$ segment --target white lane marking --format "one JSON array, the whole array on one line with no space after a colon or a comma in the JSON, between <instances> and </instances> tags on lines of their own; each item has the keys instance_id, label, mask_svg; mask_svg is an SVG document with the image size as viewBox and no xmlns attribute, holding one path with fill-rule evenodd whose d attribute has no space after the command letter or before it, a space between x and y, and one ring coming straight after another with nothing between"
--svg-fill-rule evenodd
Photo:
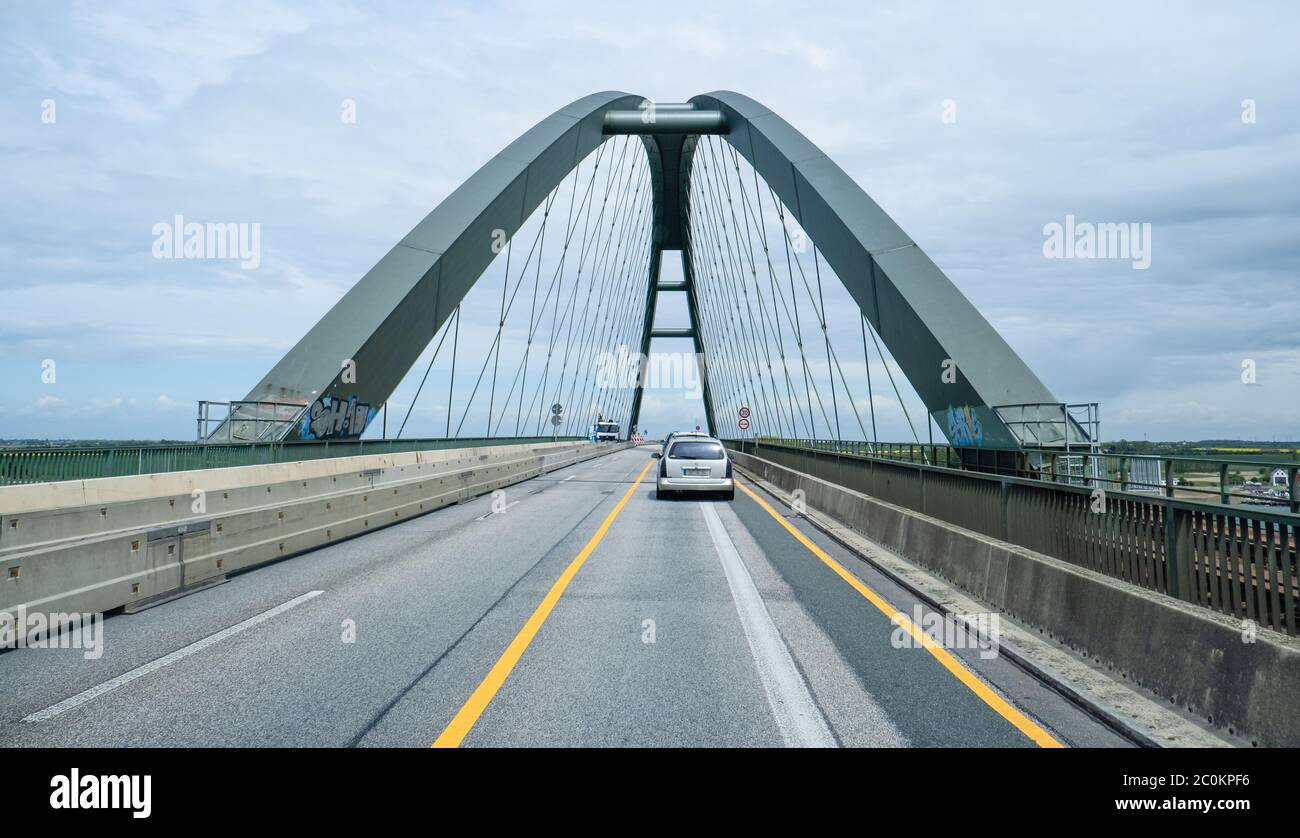
<instances>
[{"instance_id":1,"label":"white lane marking","mask_svg":"<svg viewBox=\"0 0 1300 838\"><path fill-rule=\"evenodd\" d=\"M503 512L521 502L517 500L507 504L500 509L491 511L481 516L476 519L481 521Z\"/></svg>"},{"instance_id":2,"label":"white lane marking","mask_svg":"<svg viewBox=\"0 0 1300 838\"><path fill-rule=\"evenodd\" d=\"M323 593L320 589L306 593L143 665L24 718L23 722L42 722L75 708L137 679L150 674L257 625Z\"/></svg>"},{"instance_id":3,"label":"white lane marking","mask_svg":"<svg viewBox=\"0 0 1300 838\"><path fill-rule=\"evenodd\" d=\"M575 478L578 475L571 475L569 476L564 478L559 482L566 482Z\"/></svg>"},{"instance_id":4,"label":"white lane marking","mask_svg":"<svg viewBox=\"0 0 1300 838\"><path fill-rule=\"evenodd\" d=\"M716 551L719 557L770 707L785 744L790 747L836 747L836 742L805 681L799 672L734 544L711 503L703 502L700 506Z\"/></svg>"}]
</instances>

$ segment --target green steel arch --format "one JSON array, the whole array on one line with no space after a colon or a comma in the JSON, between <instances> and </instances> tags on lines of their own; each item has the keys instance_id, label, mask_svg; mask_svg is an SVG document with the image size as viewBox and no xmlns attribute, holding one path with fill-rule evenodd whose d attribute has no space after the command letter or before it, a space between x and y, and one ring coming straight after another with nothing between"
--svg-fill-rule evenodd
<instances>
[{"instance_id":1,"label":"green steel arch","mask_svg":"<svg viewBox=\"0 0 1300 838\"><path fill-rule=\"evenodd\" d=\"M1046 387L938 267L852 179L808 139L772 111L739 93L720 91L695 97L684 105L661 105L654 120L644 118L645 99L623 92L603 92L584 97L544 119L484 165L389 251L249 392L246 401L290 402L306 408L288 438L358 436L494 258L493 230L511 236L573 168L611 134L640 134L653 178L654 212L641 352L649 354L661 251L681 250L689 300L694 301L692 260L687 225L693 156L699 133L721 134L767 182L810 237L863 312L941 429L952 432L954 420L979 429L977 444L993 448L1019 448L1021 443L993 406L1058 403ZM700 335L709 329L691 303L689 307L697 353L705 351ZM714 418L707 370L703 391L711 429ZM629 427L637 426L641 389L633 398ZM944 362L955 368L955 381L943 381ZM355 381L340 359L354 362Z\"/></svg>"}]
</instances>

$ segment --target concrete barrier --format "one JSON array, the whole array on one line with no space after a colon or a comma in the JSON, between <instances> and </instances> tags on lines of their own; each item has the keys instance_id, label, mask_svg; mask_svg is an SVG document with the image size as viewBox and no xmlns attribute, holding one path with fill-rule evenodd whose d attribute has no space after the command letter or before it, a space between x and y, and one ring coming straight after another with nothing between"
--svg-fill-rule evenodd
<instances>
[{"instance_id":1,"label":"concrete barrier","mask_svg":"<svg viewBox=\"0 0 1300 838\"><path fill-rule=\"evenodd\" d=\"M363 456L0 488L0 612L98 612L135 607L212 583L230 573L310 550L460 502L571 464L626 448L627 444L563 443L522 446L497 446Z\"/></svg>"},{"instance_id":2,"label":"concrete barrier","mask_svg":"<svg viewBox=\"0 0 1300 838\"><path fill-rule=\"evenodd\" d=\"M788 492L801 490L808 506L924 568L1021 623L1040 630L1099 665L1113 668L1116 674L1211 723L1263 746L1300 746L1300 714L1294 707L1300 692L1300 640L1267 629L1245 626L1232 618L871 497L843 486L741 452L732 452L739 468Z\"/></svg>"}]
</instances>

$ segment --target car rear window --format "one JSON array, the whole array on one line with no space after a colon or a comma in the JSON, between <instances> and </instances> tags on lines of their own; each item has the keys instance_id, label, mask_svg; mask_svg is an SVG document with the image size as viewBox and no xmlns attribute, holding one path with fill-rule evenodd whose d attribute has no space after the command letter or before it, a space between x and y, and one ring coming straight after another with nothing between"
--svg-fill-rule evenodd
<instances>
[{"instance_id":1,"label":"car rear window","mask_svg":"<svg viewBox=\"0 0 1300 838\"><path fill-rule=\"evenodd\" d=\"M724 458L724 449L720 443L708 441L681 441L674 444L669 454L670 458L679 459L719 460Z\"/></svg>"}]
</instances>

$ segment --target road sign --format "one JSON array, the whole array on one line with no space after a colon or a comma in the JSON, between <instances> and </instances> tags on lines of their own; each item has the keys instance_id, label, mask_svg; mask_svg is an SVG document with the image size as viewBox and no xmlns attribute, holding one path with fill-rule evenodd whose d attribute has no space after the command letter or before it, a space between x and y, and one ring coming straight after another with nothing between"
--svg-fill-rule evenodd
<instances>
[{"instance_id":1,"label":"road sign","mask_svg":"<svg viewBox=\"0 0 1300 838\"><path fill-rule=\"evenodd\" d=\"M751 414L750 410L748 406L742 406L739 410L739 415L741 419L748 419Z\"/></svg>"},{"instance_id":2,"label":"road sign","mask_svg":"<svg viewBox=\"0 0 1300 838\"><path fill-rule=\"evenodd\" d=\"M560 403L556 403L552 405L551 410L552 414L558 416L563 412L563 408Z\"/></svg>"},{"instance_id":3,"label":"road sign","mask_svg":"<svg viewBox=\"0 0 1300 838\"><path fill-rule=\"evenodd\" d=\"M552 416L551 421L553 425L558 427L563 421L563 418L557 414Z\"/></svg>"},{"instance_id":4,"label":"road sign","mask_svg":"<svg viewBox=\"0 0 1300 838\"><path fill-rule=\"evenodd\" d=\"M742 431L748 430L750 424L748 419L743 417L738 420L738 428Z\"/></svg>"}]
</instances>

